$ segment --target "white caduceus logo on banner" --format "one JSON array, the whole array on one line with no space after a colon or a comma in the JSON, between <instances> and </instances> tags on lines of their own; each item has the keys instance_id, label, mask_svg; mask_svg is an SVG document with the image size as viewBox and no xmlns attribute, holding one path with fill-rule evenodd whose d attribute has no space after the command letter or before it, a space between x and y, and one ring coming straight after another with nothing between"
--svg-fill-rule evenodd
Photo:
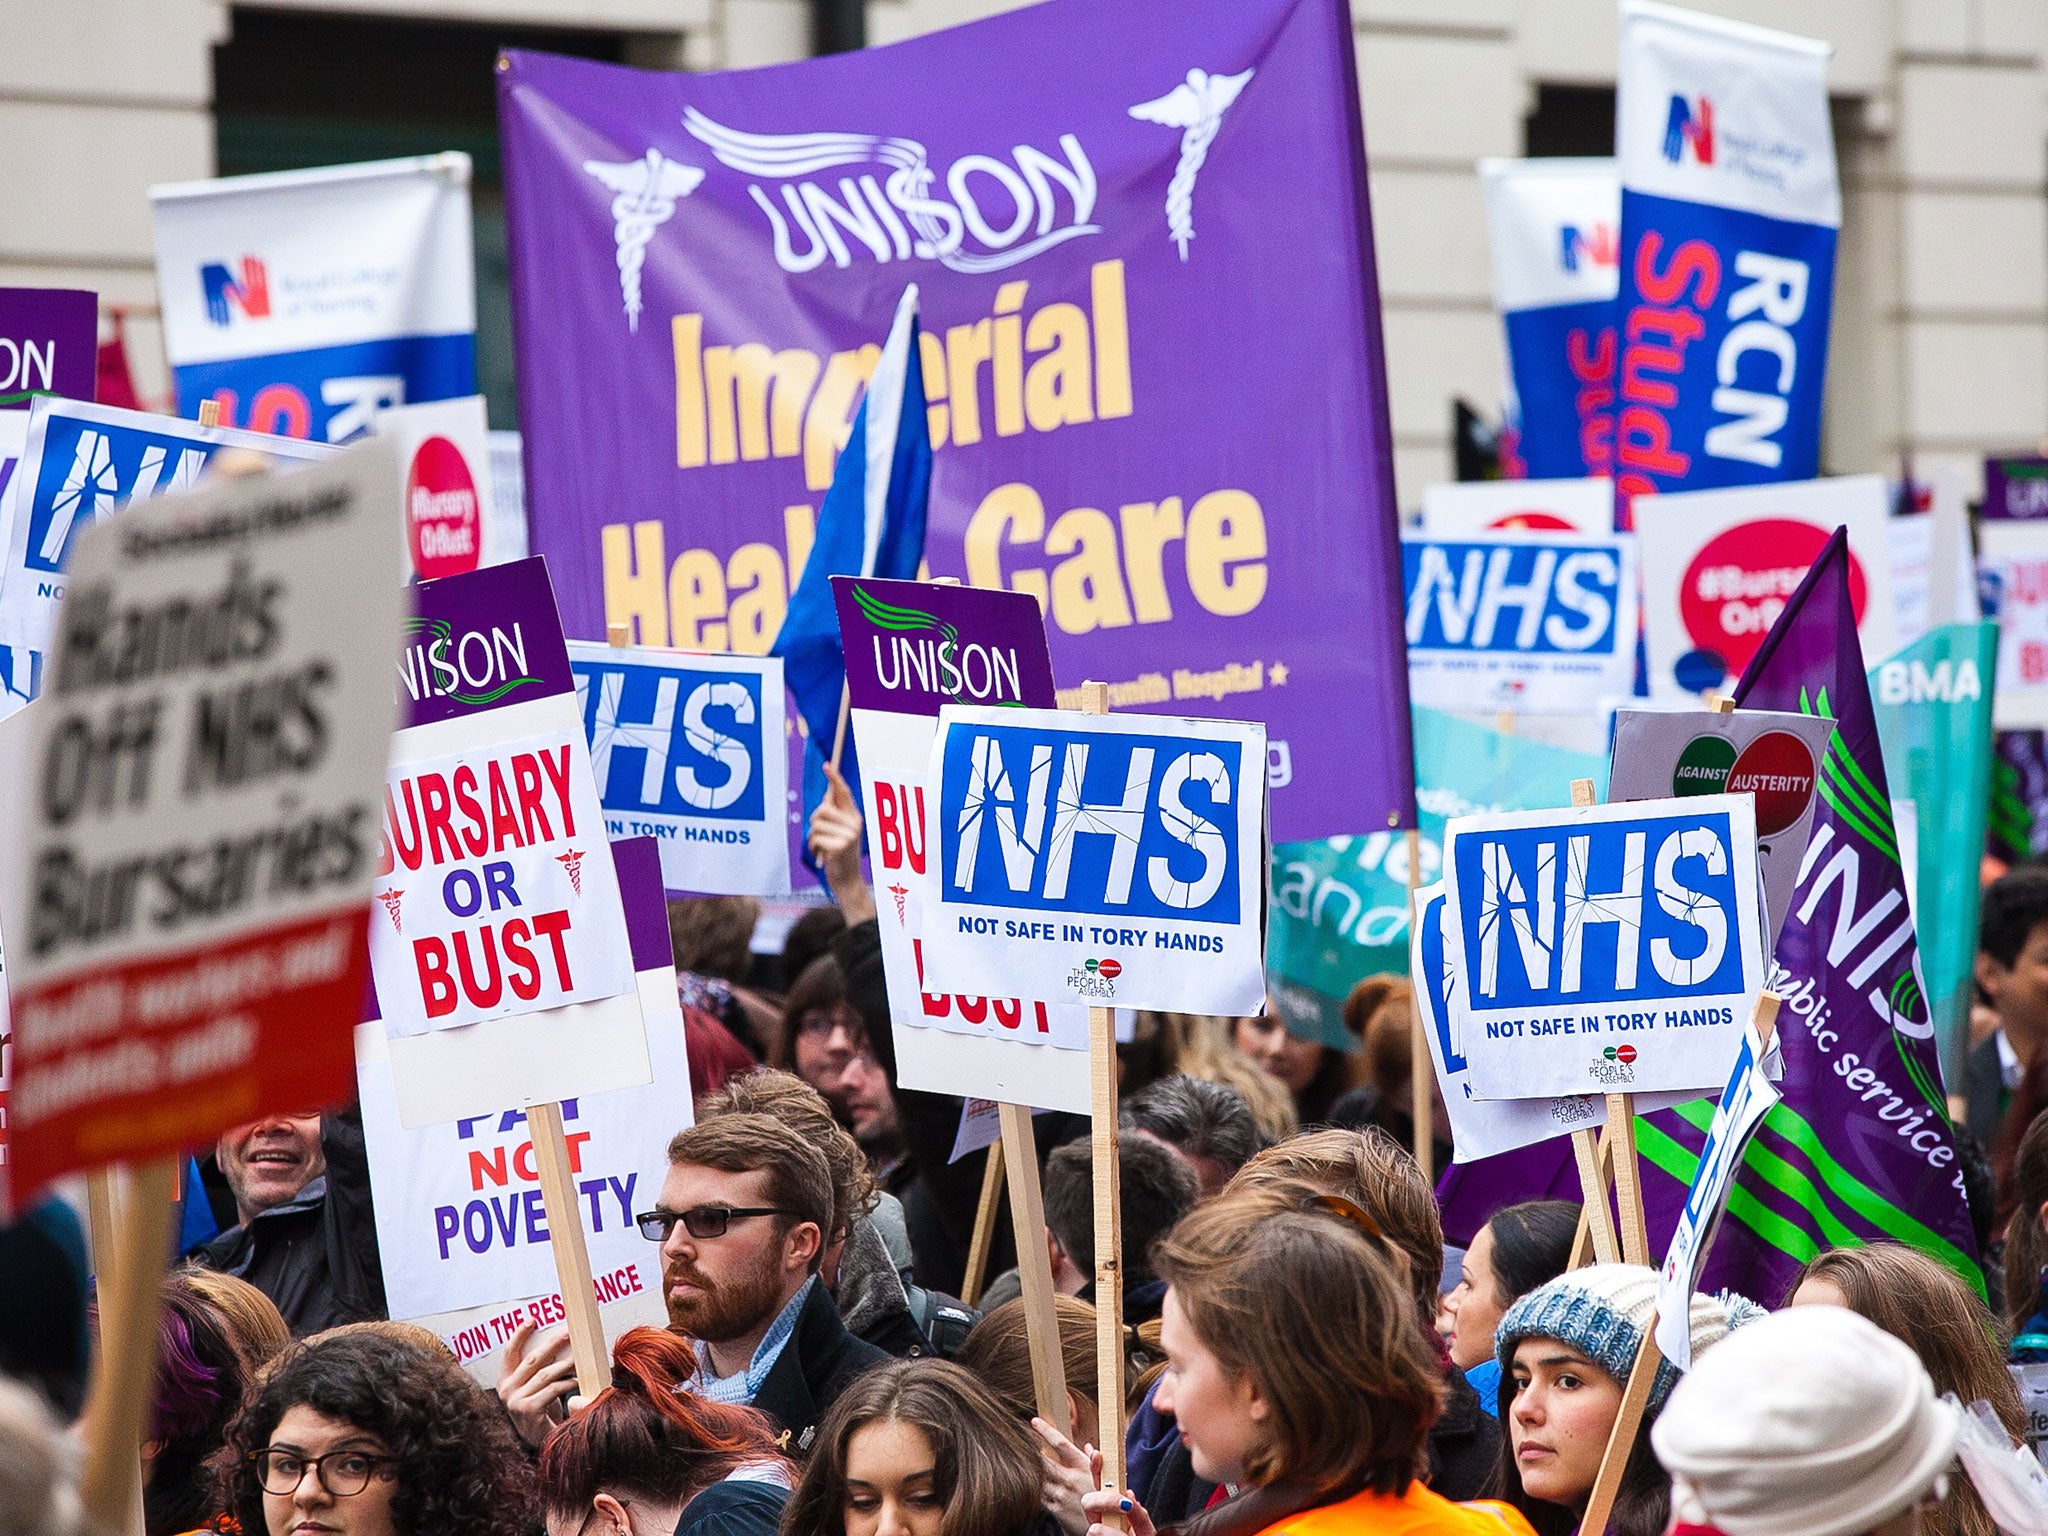
<instances>
[{"instance_id":1,"label":"white caduceus logo on banner","mask_svg":"<svg viewBox=\"0 0 2048 1536\"><path fill-rule=\"evenodd\" d=\"M677 200L690 194L706 178L703 169L667 159L658 149L649 148L642 159L617 163L585 161L583 169L616 193L611 203L623 304L630 328L635 332L642 307L641 278L646 249L656 229L673 217Z\"/></svg>"},{"instance_id":2,"label":"white caduceus logo on banner","mask_svg":"<svg viewBox=\"0 0 2048 1536\"><path fill-rule=\"evenodd\" d=\"M1189 70L1186 81L1163 96L1128 109L1133 118L1183 129L1179 159L1168 187L1166 206L1170 237L1178 247L1182 261L1187 261L1189 243L1194 237L1192 210L1195 183L1210 145L1219 130L1223 113L1232 105L1256 71L1249 69L1235 75L1215 75L1198 68Z\"/></svg>"}]
</instances>

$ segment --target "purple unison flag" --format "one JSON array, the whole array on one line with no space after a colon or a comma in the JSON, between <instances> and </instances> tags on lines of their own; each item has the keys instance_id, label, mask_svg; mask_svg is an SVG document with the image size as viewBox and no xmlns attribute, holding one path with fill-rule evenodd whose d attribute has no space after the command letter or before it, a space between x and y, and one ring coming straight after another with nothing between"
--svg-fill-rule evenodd
<instances>
[{"instance_id":1,"label":"purple unison flag","mask_svg":"<svg viewBox=\"0 0 2048 1536\"><path fill-rule=\"evenodd\" d=\"M1981 1289L1982 1277L1952 1129L1948 1118L1873 712L1849 592L1846 533L1838 529L1791 598L1736 689L1739 706L1834 716L1836 727L1820 777L1821 798L1790 910L1777 941L1771 984L1783 1000L1776 1025L1784 1059L1783 1095L1750 1142L1702 1283L1776 1305L1801 1264L1824 1248L1890 1240L1924 1250ZM1448 1238L1464 1241L1500 1205L1576 1188L1569 1141L1562 1139L1452 1171L1440 1189ZM1669 1242L1712 1117L1714 1100L1705 1098L1636 1123L1652 1255L1661 1257Z\"/></svg>"},{"instance_id":2,"label":"purple unison flag","mask_svg":"<svg viewBox=\"0 0 2048 1536\"><path fill-rule=\"evenodd\" d=\"M37 393L89 401L95 398L97 371L97 295L88 291L62 289L0 288L0 409L26 410Z\"/></svg>"},{"instance_id":3,"label":"purple unison flag","mask_svg":"<svg viewBox=\"0 0 2048 1536\"><path fill-rule=\"evenodd\" d=\"M660 74L522 51L506 54L498 72L532 549L548 558L569 633L594 638L629 620L639 643L765 653L782 621L861 388L906 281L920 285L932 469L928 571L1039 598L1062 679L1109 681L1115 706L1266 721L1274 837L1284 840L1413 824L1412 770L1387 398L1349 9L1339 0L1048 0L1044 3L886 48L726 74Z\"/></svg>"}]
</instances>

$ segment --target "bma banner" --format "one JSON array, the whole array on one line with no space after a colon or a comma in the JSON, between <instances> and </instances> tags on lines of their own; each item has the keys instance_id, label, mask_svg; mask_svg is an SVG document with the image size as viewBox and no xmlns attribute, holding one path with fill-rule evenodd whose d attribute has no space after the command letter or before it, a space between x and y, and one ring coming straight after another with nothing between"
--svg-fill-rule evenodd
<instances>
[{"instance_id":1,"label":"bma banner","mask_svg":"<svg viewBox=\"0 0 2048 1536\"><path fill-rule=\"evenodd\" d=\"M357 1068L365 1138L375 1190L378 1245L391 1317L430 1320L466 1366L496 1354L521 1321L558 1322L562 1316L547 1304L559 1284L526 1116L520 1105L411 1130L401 1122L387 1036L373 1021L356 1032ZM647 1007L644 1027L653 1080L643 1085L569 1099L561 1109L590 1260L608 1336L636 1323L663 1323L659 1257L634 1226L634 1213L652 1205L670 1136L691 1123L692 1090L657 852L649 838L611 845L632 932L632 963Z\"/></svg>"},{"instance_id":2,"label":"bma banner","mask_svg":"<svg viewBox=\"0 0 2048 1536\"><path fill-rule=\"evenodd\" d=\"M655 838L666 888L679 892L779 895L790 890L787 724L782 662L777 658L695 654L571 641L567 647L608 835Z\"/></svg>"},{"instance_id":3,"label":"bma banner","mask_svg":"<svg viewBox=\"0 0 2048 1536\"><path fill-rule=\"evenodd\" d=\"M1922 829L1911 866L1914 925L1928 1006L1947 1084L1964 1082L1981 886L1979 860L1961 851L1982 848L1989 821L1995 765L1991 698L2000 642L1998 625L1984 622L1936 628L1901 652L1869 669L1868 679L1895 821L1904 805L1911 804Z\"/></svg>"},{"instance_id":4,"label":"bma banner","mask_svg":"<svg viewBox=\"0 0 2048 1536\"><path fill-rule=\"evenodd\" d=\"M1726 795L1458 818L1449 823L1445 865L1449 920L1465 963L1466 993L1452 999L1451 1032L1470 1061L1473 1094L1482 1098L1553 1098L1577 1093L1701 1090L1722 1080L1752 999L1765 983L1752 798Z\"/></svg>"},{"instance_id":5,"label":"bma banner","mask_svg":"<svg viewBox=\"0 0 2048 1536\"><path fill-rule=\"evenodd\" d=\"M1643 573L1644 623L1650 695L1669 701L1723 688L1739 677L1836 527L1848 529L1850 582L1864 653L1884 657L1895 651L1896 608L1892 598L1893 549L1888 527L1892 494L1881 476L1868 475L1640 498L1634 506Z\"/></svg>"},{"instance_id":6,"label":"bma banner","mask_svg":"<svg viewBox=\"0 0 2048 1536\"><path fill-rule=\"evenodd\" d=\"M238 1123L346 1097L351 1083L349 1035L362 994L378 800L391 726L390 672L401 607L395 524L396 469L388 448L372 445L330 464L209 487L82 531L52 655L51 689L8 733L4 783L19 788L0 898L14 1014L8 1126L18 1199L65 1171L179 1151Z\"/></svg>"},{"instance_id":7,"label":"bma banner","mask_svg":"<svg viewBox=\"0 0 2048 1536\"><path fill-rule=\"evenodd\" d=\"M1360 835L1275 846L1270 866L1267 964L1274 1001L1298 1033L1320 1038L1333 1048L1350 1050L1356 1045L1341 1017L1341 1004L1358 981L1374 973L1404 971L1410 961L1408 844L1403 833L1380 830ZM1554 805L1562 788L1578 777L1605 783L1605 757L1572 751L1419 707L1413 712L1418 784L1418 885L1440 879L1443 827L1450 816Z\"/></svg>"},{"instance_id":8,"label":"bma banner","mask_svg":"<svg viewBox=\"0 0 2048 1536\"><path fill-rule=\"evenodd\" d=\"M377 412L388 406L475 394L475 311L468 154L452 152L423 157L151 187L165 342L183 414L196 416L201 400L218 401L223 422L281 435L338 443L370 429Z\"/></svg>"},{"instance_id":9,"label":"bma banner","mask_svg":"<svg viewBox=\"0 0 2048 1536\"><path fill-rule=\"evenodd\" d=\"M1421 707L1540 714L1593 712L1633 693L1638 609L1633 535L1587 536L1503 532L1462 539L1404 537L1402 549L1410 693Z\"/></svg>"},{"instance_id":10,"label":"bma banner","mask_svg":"<svg viewBox=\"0 0 2048 1536\"><path fill-rule=\"evenodd\" d=\"M630 620L640 643L760 654L777 633L866 372L907 282L919 286L934 466L926 553L931 574L1039 597L1061 676L1109 681L1114 707L1265 721L1276 829L1290 838L1414 824L1387 404L1350 10L1341 0L1053 0L887 47L731 74L661 74L515 51L498 72L522 413L536 551L550 558L571 630L592 637Z\"/></svg>"},{"instance_id":11,"label":"bma banner","mask_svg":"<svg viewBox=\"0 0 2048 1536\"><path fill-rule=\"evenodd\" d=\"M629 994L634 985L624 917L566 650L543 562L537 559L420 585L400 668L408 721L392 740L370 948L387 1033L408 1036Z\"/></svg>"},{"instance_id":12,"label":"bma banner","mask_svg":"<svg viewBox=\"0 0 2048 1536\"><path fill-rule=\"evenodd\" d=\"M1053 675L1039 606L1024 594L936 584L839 577L832 584L845 652L851 723L863 770L862 788L899 1082L908 1087L1086 1114L1089 1105L1088 1016L1081 1005L943 991L924 976L928 873L935 843L926 805L937 806L937 786L926 778L942 708L966 701L1043 710L1054 705Z\"/></svg>"},{"instance_id":13,"label":"bma banner","mask_svg":"<svg viewBox=\"0 0 2048 1536\"><path fill-rule=\"evenodd\" d=\"M992 984L1027 998L1240 1016L1259 1012L1264 999L1262 877L1265 865L1264 732L1256 723L1152 719L949 705L942 712L926 780L937 788L938 827L926 909L925 974L942 990Z\"/></svg>"},{"instance_id":14,"label":"bma banner","mask_svg":"<svg viewBox=\"0 0 2048 1536\"><path fill-rule=\"evenodd\" d=\"M1618 289L1620 186L1614 159L1554 158L1480 160L1478 169L1487 200L1495 305L1503 320L1510 373L1511 415L1517 422L1514 455L1524 476L1538 479L1611 475L1613 465L1615 342L1614 303Z\"/></svg>"},{"instance_id":15,"label":"bma banner","mask_svg":"<svg viewBox=\"0 0 2048 1536\"><path fill-rule=\"evenodd\" d=\"M1430 537L1464 537L1499 531L1544 531L1604 535L1613 530L1613 485L1610 479L1596 476L1564 479L1522 479L1431 484L1425 490L1420 532Z\"/></svg>"},{"instance_id":16,"label":"bma banner","mask_svg":"<svg viewBox=\"0 0 2048 1536\"><path fill-rule=\"evenodd\" d=\"M1765 942L1768 949L1789 910L1813 823L1822 764L1835 723L1830 717L1755 710L1722 712L1617 711L1608 798L1616 803L1722 794L1748 794L1754 800L1758 862L1763 876L1766 911Z\"/></svg>"},{"instance_id":17,"label":"bma banner","mask_svg":"<svg viewBox=\"0 0 2048 1536\"><path fill-rule=\"evenodd\" d=\"M209 459L224 449L246 449L272 458L301 461L327 456L328 447L80 401L39 395L32 405L25 445L0 518L6 529L5 567L0 567L0 645L46 651L55 624L72 540L84 528L133 501L196 486Z\"/></svg>"},{"instance_id":18,"label":"bma banner","mask_svg":"<svg viewBox=\"0 0 2048 1536\"><path fill-rule=\"evenodd\" d=\"M1826 82L1827 44L1640 0L1623 0L1616 130L1622 192L1615 476L1624 503L1642 493L1811 478L1816 474L1837 235L1841 212Z\"/></svg>"}]
</instances>

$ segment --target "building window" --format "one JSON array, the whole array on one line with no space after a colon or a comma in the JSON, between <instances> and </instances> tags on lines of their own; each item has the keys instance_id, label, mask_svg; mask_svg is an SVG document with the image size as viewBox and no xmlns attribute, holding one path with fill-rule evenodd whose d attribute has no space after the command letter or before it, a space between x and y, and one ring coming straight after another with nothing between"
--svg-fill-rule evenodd
<instances>
[{"instance_id":1,"label":"building window","mask_svg":"<svg viewBox=\"0 0 2048 1536\"><path fill-rule=\"evenodd\" d=\"M1539 85L1534 109L1524 120L1524 154L1533 157L1581 156L1605 157L1614 155L1616 94L1612 87Z\"/></svg>"}]
</instances>

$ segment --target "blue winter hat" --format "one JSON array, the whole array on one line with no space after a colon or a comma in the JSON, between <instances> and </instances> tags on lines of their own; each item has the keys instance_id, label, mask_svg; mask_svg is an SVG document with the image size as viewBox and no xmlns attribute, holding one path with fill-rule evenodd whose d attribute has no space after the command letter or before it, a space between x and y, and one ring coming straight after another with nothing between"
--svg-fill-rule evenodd
<instances>
[{"instance_id":1,"label":"blue winter hat","mask_svg":"<svg viewBox=\"0 0 2048 1536\"><path fill-rule=\"evenodd\" d=\"M1598 1264L1567 1272L1517 1300L1505 1313L1496 1331L1496 1355L1507 1381L1516 1345L1529 1337L1554 1338L1581 1352L1618 1382L1626 1382L1643 1337L1654 1316L1659 1279L1657 1272L1644 1265ZM1727 1291L1715 1296L1692 1296L1690 1327L1694 1357L1732 1331L1767 1314L1757 1304ZM1660 1360L1649 1403L1650 1412L1659 1408L1680 1377L1669 1361Z\"/></svg>"}]
</instances>

